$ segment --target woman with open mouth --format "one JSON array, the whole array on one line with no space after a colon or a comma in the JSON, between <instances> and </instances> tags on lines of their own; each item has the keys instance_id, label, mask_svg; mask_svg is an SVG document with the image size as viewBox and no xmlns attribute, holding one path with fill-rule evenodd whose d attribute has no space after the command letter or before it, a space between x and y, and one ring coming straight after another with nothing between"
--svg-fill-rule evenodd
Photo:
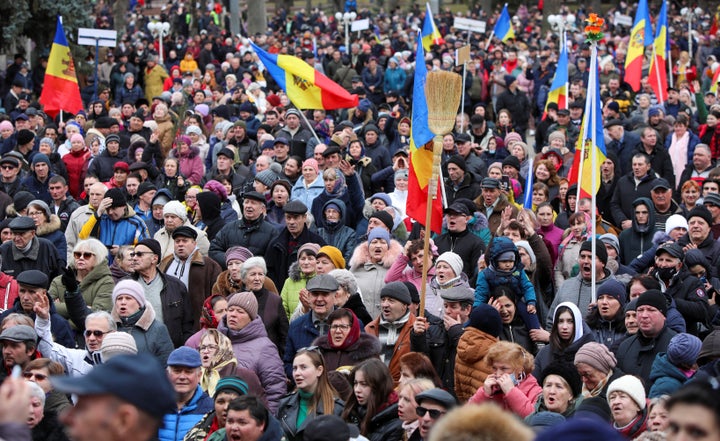
<instances>
[{"instance_id":1,"label":"woman with open mouth","mask_svg":"<svg viewBox=\"0 0 720 441\"><path fill-rule=\"evenodd\" d=\"M535 412L529 416L526 420L532 418L533 415L539 412L552 412L560 414L567 418L571 417L574 413L578 405L583 399L581 394L582 382L575 368L570 364L562 362L554 362L544 370L539 382L542 386L542 393L539 398L535 408Z\"/></svg>"},{"instance_id":2,"label":"woman with open mouth","mask_svg":"<svg viewBox=\"0 0 720 441\"><path fill-rule=\"evenodd\" d=\"M640 379L631 375L626 375L614 381L610 385L607 392L607 399L610 407L613 426L619 433L628 439L634 439L647 430L647 426L648 412L647 401L644 387Z\"/></svg>"}]
</instances>

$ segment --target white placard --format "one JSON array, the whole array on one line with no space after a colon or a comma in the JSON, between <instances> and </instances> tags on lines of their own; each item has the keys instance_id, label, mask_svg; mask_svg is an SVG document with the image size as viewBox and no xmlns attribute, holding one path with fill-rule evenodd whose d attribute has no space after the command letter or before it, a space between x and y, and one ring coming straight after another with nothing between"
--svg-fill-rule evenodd
<instances>
[{"instance_id":1,"label":"white placard","mask_svg":"<svg viewBox=\"0 0 720 441\"><path fill-rule=\"evenodd\" d=\"M486 21L475 20L461 17L454 17L454 26L456 29L467 30L474 32L480 33L484 33L486 30Z\"/></svg>"},{"instance_id":2,"label":"white placard","mask_svg":"<svg viewBox=\"0 0 720 441\"><path fill-rule=\"evenodd\" d=\"M615 25L625 26L628 27L632 27L633 25L633 18L627 15L623 15L616 12L614 18Z\"/></svg>"},{"instance_id":3,"label":"white placard","mask_svg":"<svg viewBox=\"0 0 720 441\"><path fill-rule=\"evenodd\" d=\"M106 30L87 28L78 28L78 45L85 45L94 46L97 44L104 47L116 47L117 35L117 31L111 30Z\"/></svg>"},{"instance_id":4,"label":"white placard","mask_svg":"<svg viewBox=\"0 0 720 441\"><path fill-rule=\"evenodd\" d=\"M351 23L351 32L362 31L370 28L370 20L366 18L367 19L356 20Z\"/></svg>"}]
</instances>

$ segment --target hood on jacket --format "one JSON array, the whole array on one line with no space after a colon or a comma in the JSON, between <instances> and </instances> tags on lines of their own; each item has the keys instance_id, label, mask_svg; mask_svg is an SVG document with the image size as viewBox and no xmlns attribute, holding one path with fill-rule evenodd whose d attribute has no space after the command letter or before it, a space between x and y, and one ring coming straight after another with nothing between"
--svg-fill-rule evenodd
<instances>
[{"instance_id":1,"label":"hood on jacket","mask_svg":"<svg viewBox=\"0 0 720 441\"><path fill-rule=\"evenodd\" d=\"M60 230L61 226L61 222L58 216L54 214L51 214L49 221L38 227L36 232L37 236L44 236L52 233L58 230Z\"/></svg>"},{"instance_id":2,"label":"hood on jacket","mask_svg":"<svg viewBox=\"0 0 720 441\"><path fill-rule=\"evenodd\" d=\"M329 204L334 204L338 206L340 213L340 220L339 225L346 225L346 213L347 211L345 203L341 199L335 198L329 200L323 205L322 210L322 217L327 225L327 220L325 216L325 210Z\"/></svg>"},{"instance_id":3,"label":"hood on jacket","mask_svg":"<svg viewBox=\"0 0 720 441\"><path fill-rule=\"evenodd\" d=\"M203 219L207 221L208 220L216 219L220 217L221 209L221 203L218 195L211 191L203 191L197 194L197 202L202 214Z\"/></svg>"},{"instance_id":4,"label":"hood on jacket","mask_svg":"<svg viewBox=\"0 0 720 441\"><path fill-rule=\"evenodd\" d=\"M701 265L707 273L709 269L708 266L708 260L700 249L694 248L696 249L689 249L685 254L684 262L686 267L690 268L697 265Z\"/></svg>"},{"instance_id":5,"label":"hood on jacket","mask_svg":"<svg viewBox=\"0 0 720 441\"><path fill-rule=\"evenodd\" d=\"M569 186L565 196L565 200L563 201L564 207L566 212L570 213L571 211L568 200L569 196L573 195L577 196L577 191L578 189L577 184L572 184L574 185ZM576 203L577 205L577 200Z\"/></svg>"},{"instance_id":6,"label":"hood on jacket","mask_svg":"<svg viewBox=\"0 0 720 441\"><path fill-rule=\"evenodd\" d=\"M637 223L636 216L633 210L632 220L632 227L634 232L641 234L654 234L655 228L655 217L656 217L653 203L649 198L641 197L634 200L632 204L634 210L638 205L645 205L648 209L649 214L648 217L648 221L647 225L642 226Z\"/></svg>"},{"instance_id":7,"label":"hood on jacket","mask_svg":"<svg viewBox=\"0 0 720 441\"><path fill-rule=\"evenodd\" d=\"M515 257L515 265L514 269L519 270L523 268L517 248L513 242L509 238L502 236L498 236L493 239L490 244L490 251L485 254L489 255L489 262L496 270L498 267L498 259L503 253L512 252Z\"/></svg>"},{"instance_id":8,"label":"hood on jacket","mask_svg":"<svg viewBox=\"0 0 720 441\"><path fill-rule=\"evenodd\" d=\"M574 324L574 334L573 342L578 341L583 335L584 327L586 326L581 313L578 307L574 303L570 302L563 302L558 305L553 313L553 318L555 322L557 319L558 310L562 307L566 307L569 308L573 316Z\"/></svg>"},{"instance_id":9,"label":"hood on jacket","mask_svg":"<svg viewBox=\"0 0 720 441\"><path fill-rule=\"evenodd\" d=\"M171 194L169 190L165 188L160 188L156 193L152 200L152 201L151 205L155 205L155 201L161 196L164 196L168 198L171 202L174 198Z\"/></svg>"}]
</instances>

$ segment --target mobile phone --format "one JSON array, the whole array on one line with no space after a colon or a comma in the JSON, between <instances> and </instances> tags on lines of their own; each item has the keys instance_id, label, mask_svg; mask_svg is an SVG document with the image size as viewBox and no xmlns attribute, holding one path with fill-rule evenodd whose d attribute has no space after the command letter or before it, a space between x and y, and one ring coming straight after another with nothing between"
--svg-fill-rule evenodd
<instances>
[{"instance_id":1,"label":"mobile phone","mask_svg":"<svg viewBox=\"0 0 720 441\"><path fill-rule=\"evenodd\" d=\"M501 189L505 191L507 191L510 187L510 177L507 175L502 175L501 180Z\"/></svg>"}]
</instances>

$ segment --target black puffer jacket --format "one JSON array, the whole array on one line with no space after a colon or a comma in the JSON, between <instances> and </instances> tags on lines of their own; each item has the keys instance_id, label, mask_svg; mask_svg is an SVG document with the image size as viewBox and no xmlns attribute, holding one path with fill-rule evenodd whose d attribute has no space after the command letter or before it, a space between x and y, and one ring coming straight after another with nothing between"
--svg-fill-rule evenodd
<instances>
[{"instance_id":1,"label":"black puffer jacket","mask_svg":"<svg viewBox=\"0 0 720 441\"><path fill-rule=\"evenodd\" d=\"M211 242L209 252L210 257L220 264L223 269L227 269L225 259L225 251L229 248L235 246L242 246L248 249L256 256L264 256L269 244L277 234L277 230L263 216L253 221L248 221L241 219L225 225L217 234Z\"/></svg>"},{"instance_id":2,"label":"black puffer jacket","mask_svg":"<svg viewBox=\"0 0 720 441\"><path fill-rule=\"evenodd\" d=\"M455 363L458 343L464 331L462 324L455 325L446 330L443 321L439 318L430 314L426 314L430 325L427 331L422 334L417 334L413 331L410 336L411 351L423 353L429 357L443 383L443 387L454 395L455 379Z\"/></svg>"}]
</instances>

